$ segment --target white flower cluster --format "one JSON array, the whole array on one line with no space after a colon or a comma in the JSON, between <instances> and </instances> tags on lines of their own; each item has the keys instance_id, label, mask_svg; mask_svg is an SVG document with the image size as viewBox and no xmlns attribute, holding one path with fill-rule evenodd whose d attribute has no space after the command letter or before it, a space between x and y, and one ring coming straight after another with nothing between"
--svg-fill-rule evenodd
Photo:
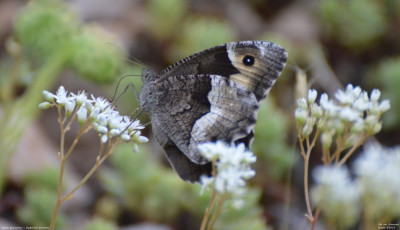
<instances>
[{"instance_id":1,"label":"white flower cluster","mask_svg":"<svg viewBox=\"0 0 400 230\"><path fill-rule=\"evenodd\" d=\"M325 218L329 222L333 222L337 228L346 229L354 224L358 220L360 212L359 190L355 183L350 178L348 169L346 167L322 166L313 170L313 175L317 186L312 189L311 196L314 204L321 208L321 210Z\"/></svg>"},{"instance_id":2,"label":"white flower cluster","mask_svg":"<svg viewBox=\"0 0 400 230\"><path fill-rule=\"evenodd\" d=\"M353 181L349 174L348 169L344 166L339 167L327 166L318 167L312 172L317 186L313 188L311 195L316 206L320 207L327 221L331 221L337 224L341 224L342 228L346 228L354 224L357 220L360 213L365 213L365 217L377 224L380 220L389 221L400 217L400 147L392 149L386 149L379 145L375 144L366 146L364 151L356 160L353 169L356 177Z\"/></svg>"},{"instance_id":3,"label":"white flower cluster","mask_svg":"<svg viewBox=\"0 0 400 230\"><path fill-rule=\"evenodd\" d=\"M237 146L232 145L230 146L220 140L215 143L206 143L198 145L198 148L203 157L215 163L215 177L202 176L201 179L202 188L203 190L209 187L213 184L215 190L221 194L229 194L235 197L240 197L246 194L246 180L251 178L255 175L255 171L249 166L256 161L256 156L250 151L246 150L244 144L240 144Z\"/></svg>"},{"instance_id":4,"label":"white flower cluster","mask_svg":"<svg viewBox=\"0 0 400 230\"><path fill-rule=\"evenodd\" d=\"M375 144L366 145L363 155L356 159L354 166L355 173L358 179L357 182L362 194L362 200L365 205L366 214L371 215L370 218L377 217L377 218L392 217L400 218L400 147L389 149L391 148L386 149L379 145Z\"/></svg>"},{"instance_id":5,"label":"white flower cluster","mask_svg":"<svg viewBox=\"0 0 400 230\"><path fill-rule=\"evenodd\" d=\"M348 145L354 144L360 134L363 133L369 136L377 133L381 130L382 126L380 119L383 113L390 109L389 99L378 102L381 94L378 89L373 89L369 97L367 92L358 87L354 87L350 84L348 84L345 91L339 89L335 95L335 100L329 99L327 94L323 93L320 98L319 105L315 102L317 97L317 91L314 89L309 89L307 98L300 98L297 102L297 107L295 111L296 123L302 127L301 132L304 137L309 136L316 125L318 129L322 131L321 139L324 147L329 147L332 142L332 137L336 134L342 134L349 126L351 134L348 138Z\"/></svg>"},{"instance_id":6,"label":"white flower cluster","mask_svg":"<svg viewBox=\"0 0 400 230\"><path fill-rule=\"evenodd\" d=\"M101 142L106 143L111 137L119 137L126 142L131 141L138 143L144 143L148 141L147 137L141 136L141 129L145 128L139 122L139 120L132 121L128 116L121 116L112 104L105 99L100 97L96 98L92 95L90 100L85 91L81 91L76 95L65 90L63 86L60 86L55 95L47 91L42 91L46 101L39 104L39 107L45 109L55 106L59 106L65 109L65 116L68 117L75 112L80 126L87 122L90 122L101 137Z\"/></svg>"}]
</instances>

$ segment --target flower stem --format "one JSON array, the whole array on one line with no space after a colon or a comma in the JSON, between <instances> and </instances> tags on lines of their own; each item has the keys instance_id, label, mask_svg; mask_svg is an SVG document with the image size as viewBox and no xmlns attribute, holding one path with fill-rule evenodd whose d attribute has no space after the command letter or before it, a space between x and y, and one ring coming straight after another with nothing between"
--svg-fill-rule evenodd
<instances>
[{"instance_id":1,"label":"flower stem","mask_svg":"<svg viewBox=\"0 0 400 230\"><path fill-rule=\"evenodd\" d=\"M366 135L361 135L361 136L356 144L352 146L352 147L338 163L337 165L339 166L339 167L343 165L347 160L354 152L358 147L362 145L367 137Z\"/></svg>"},{"instance_id":2,"label":"flower stem","mask_svg":"<svg viewBox=\"0 0 400 230\"><path fill-rule=\"evenodd\" d=\"M210 218L211 211L213 207L217 197L217 194L215 189L213 189L212 196L209 204L207 208L206 209L205 215L204 215L200 229L201 230L205 230L208 222L209 216Z\"/></svg>"},{"instance_id":3,"label":"flower stem","mask_svg":"<svg viewBox=\"0 0 400 230\"><path fill-rule=\"evenodd\" d=\"M219 197L216 209L214 213L213 214L207 229L212 230L214 224L217 218L220 214L222 209L222 205L223 203L226 199L226 195L223 195Z\"/></svg>"},{"instance_id":4,"label":"flower stem","mask_svg":"<svg viewBox=\"0 0 400 230\"><path fill-rule=\"evenodd\" d=\"M59 106L57 107L58 111L58 115L59 115L58 119L60 127L60 134L61 134L59 158L60 158L61 162L58 185L57 192L57 200L55 210L54 210L50 225L50 230L54 230L58 213L62 202L61 198L62 194L62 189L63 181L64 171L66 160L64 156L64 144L65 136L64 123L62 119L62 108Z\"/></svg>"},{"instance_id":5,"label":"flower stem","mask_svg":"<svg viewBox=\"0 0 400 230\"><path fill-rule=\"evenodd\" d=\"M93 174L102 163L111 155L113 148L110 146L107 150L107 152L100 160L96 161L96 162L92 168L87 174L74 189L73 189L60 200L63 202L69 200L72 196L81 186L87 182L87 181Z\"/></svg>"},{"instance_id":6,"label":"flower stem","mask_svg":"<svg viewBox=\"0 0 400 230\"><path fill-rule=\"evenodd\" d=\"M65 163L66 161L63 159L61 162L60 170L59 175L59 180L57 192L57 200L55 210L54 210L50 225L50 230L54 230L59 209L62 203L63 202L61 198L62 194L62 190L63 178Z\"/></svg>"}]
</instances>

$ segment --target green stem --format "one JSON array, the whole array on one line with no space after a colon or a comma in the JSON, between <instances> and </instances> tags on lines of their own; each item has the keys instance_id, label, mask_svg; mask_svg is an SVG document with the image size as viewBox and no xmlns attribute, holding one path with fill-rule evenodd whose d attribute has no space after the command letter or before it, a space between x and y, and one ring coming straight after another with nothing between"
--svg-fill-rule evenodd
<instances>
[{"instance_id":1,"label":"green stem","mask_svg":"<svg viewBox=\"0 0 400 230\"><path fill-rule=\"evenodd\" d=\"M66 161L64 159L61 161L61 165L60 169L58 186L57 193L57 201L55 209L53 213L53 214L50 225L50 230L54 230L55 225L56 223L57 217L60 207L62 203L63 202L61 198L62 194L62 190L63 178L64 170Z\"/></svg>"},{"instance_id":2,"label":"green stem","mask_svg":"<svg viewBox=\"0 0 400 230\"><path fill-rule=\"evenodd\" d=\"M61 137L60 144L60 148L59 157L61 161L61 165L60 168L58 185L57 192L57 200L56 205L50 224L50 230L54 230L58 213L61 205L62 203L61 199L62 193L62 189L63 181L64 171L66 160L64 156L64 146L65 134L64 123L62 117L62 108L59 106L57 106L58 114L58 120L60 128L60 133Z\"/></svg>"},{"instance_id":3,"label":"green stem","mask_svg":"<svg viewBox=\"0 0 400 230\"><path fill-rule=\"evenodd\" d=\"M354 145L352 147L345 155L340 161L337 165L339 166L339 167L343 165L347 160L354 152L358 147L362 145L367 137L368 136L362 135L361 136L358 142Z\"/></svg>"},{"instance_id":4,"label":"green stem","mask_svg":"<svg viewBox=\"0 0 400 230\"><path fill-rule=\"evenodd\" d=\"M215 189L213 189L212 196L209 204L207 208L206 209L205 215L204 215L200 229L201 230L205 230L208 222L209 216L210 218L211 211L213 207L217 197L217 193L216 193Z\"/></svg>"},{"instance_id":5,"label":"green stem","mask_svg":"<svg viewBox=\"0 0 400 230\"><path fill-rule=\"evenodd\" d=\"M213 230L212 229L217 218L220 214L222 209L222 205L223 203L226 199L226 195L223 195L219 197L216 209L214 213L213 214L207 229L209 230Z\"/></svg>"}]
</instances>

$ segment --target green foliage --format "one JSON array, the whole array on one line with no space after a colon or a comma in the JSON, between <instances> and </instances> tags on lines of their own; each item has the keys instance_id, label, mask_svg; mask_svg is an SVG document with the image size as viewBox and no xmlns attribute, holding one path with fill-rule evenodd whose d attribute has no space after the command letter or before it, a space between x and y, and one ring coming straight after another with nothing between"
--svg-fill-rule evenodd
<instances>
[{"instance_id":1,"label":"green foliage","mask_svg":"<svg viewBox=\"0 0 400 230\"><path fill-rule=\"evenodd\" d=\"M98 217L94 217L90 222L86 223L83 229L86 230L117 230L118 228L114 223L107 221Z\"/></svg>"},{"instance_id":2,"label":"green foliage","mask_svg":"<svg viewBox=\"0 0 400 230\"><path fill-rule=\"evenodd\" d=\"M161 1L157 0L149 0L148 3L148 12L150 15L151 24L149 28L153 35L157 38L168 38L174 35L179 27L180 22L183 20L184 16L187 12L187 2L184 0L165 0Z\"/></svg>"},{"instance_id":3,"label":"green foliage","mask_svg":"<svg viewBox=\"0 0 400 230\"><path fill-rule=\"evenodd\" d=\"M100 199L96 201L95 210L95 214L98 216L107 220L117 220L120 214L120 210L116 199L109 195L107 195L100 198Z\"/></svg>"},{"instance_id":4,"label":"green foliage","mask_svg":"<svg viewBox=\"0 0 400 230\"><path fill-rule=\"evenodd\" d=\"M146 219L154 221L171 221L176 218L178 213L185 211L191 213L199 219L203 217L211 197L211 191L206 191L200 196L200 185L183 182L173 171L162 167L153 160L146 153L133 154L132 150L126 145L118 148L111 158L112 163L118 171L102 171L100 178L106 190L110 193L122 199L124 205L130 210ZM234 226L240 223L246 223L250 226L255 226L251 229L265 229L265 222L261 216L261 209L257 204L261 195L261 191L256 189L249 189L248 193L245 197L245 207L241 210L237 210L233 209L230 201L227 202L228 205L224 208L221 219L217 221L218 229L229 229L231 228L222 226ZM240 229L239 227L231 229Z\"/></svg>"},{"instance_id":5,"label":"green foliage","mask_svg":"<svg viewBox=\"0 0 400 230\"><path fill-rule=\"evenodd\" d=\"M57 191L58 186L59 172L59 171L54 168L43 168L42 170L36 173L29 174L24 177L24 182L26 185L34 187L45 188L52 191Z\"/></svg>"},{"instance_id":6,"label":"green foliage","mask_svg":"<svg viewBox=\"0 0 400 230\"><path fill-rule=\"evenodd\" d=\"M384 120L383 125L387 128L394 128L400 126L400 90L399 92L400 84L400 57L386 59L380 62L376 68L372 70L369 74L369 80L376 83L380 84L382 88L382 98L388 99L390 100L391 108L383 118Z\"/></svg>"},{"instance_id":7,"label":"green foliage","mask_svg":"<svg viewBox=\"0 0 400 230\"><path fill-rule=\"evenodd\" d=\"M355 51L361 51L380 43L375 42L384 35L387 29L387 21L385 14L383 1L365 0L324 0L320 2L318 14L322 22L322 26L326 31L328 35L336 39L341 44Z\"/></svg>"},{"instance_id":8,"label":"green foliage","mask_svg":"<svg viewBox=\"0 0 400 230\"><path fill-rule=\"evenodd\" d=\"M240 230L244 229L255 230L266 230L268 229L262 216L263 209L257 205L259 201L262 193L260 189L256 189L252 188L254 189L249 189L244 201L244 206L239 209L236 209L232 207L228 207L233 204L229 201L225 203L228 209L228 211L222 213L218 219L215 225L215 230Z\"/></svg>"},{"instance_id":9,"label":"green foliage","mask_svg":"<svg viewBox=\"0 0 400 230\"><path fill-rule=\"evenodd\" d=\"M64 3L58 0L40 0L36 1L30 1L28 5L23 9L19 13L16 18L14 30L17 37L23 46L25 50L35 58L42 60L46 58L50 55L57 49L69 43L73 36L77 33L79 24L75 16L70 9L68 9Z\"/></svg>"},{"instance_id":10,"label":"green foliage","mask_svg":"<svg viewBox=\"0 0 400 230\"><path fill-rule=\"evenodd\" d=\"M67 6L62 1L39 0L32 2L18 14L15 24L15 32L18 39L29 54L40 60L44 60L57 57L59 55L69 60L68 62L73 69L77 71L79 75L92 81L99 83L106 83L112 81L115 77L122 64L122 54L111 44L115 43L109 34L93 25L86 26L82 26L77 18ZM66 55L60 54L61 53L66 53Z\"/></svg>"},{"instance_id":11,"label":"green foliage","mask_svg":"<svg viewBox=\"0 0 400 230\"><path fill-rule=\"evenodd\" d=\"M51 220L55 206L57 198L57 194L58 172L53 168L46 168L39 172L28 175L25 179L25 183L26 187L24 191L24 196L25 202L23 206L17 209L17 216L20 221L30 226L48 226ZM65 217L61 214L58 218L56 224L56 229L60 229L64 225L65 221Z\"/></svg>"},{"instance_id":12,"label":"green foliage","mask_svg":"<svg viewBox=\"0 0 400 230\"><path fill-rule=\"evenodd\" d=\"M171 48L171 61L175 61L182 58L207 48L234 40L234 34L229 25L225 22L214 18L194 17L187 18L181 27L181 30L178 37L176 38L175 43Z\"/></svg>"},{"instance_id":13,"label":"green foliage","mask_svg":"<svg viewBox=\"0 0 400 230\"><path fill-rule=\"evenodd\" d=\"M178 213L180 205L180 192L185 184L171 171L163 169L150 160L147 155L142 153L138 154L134 154L130 148L125 146L116 150L111 159L112 163L118 168L119 172L109 172L101 174L101 178L104 183L106 190L115 195L122 198L126 207L138 214L151 219L159 221L165 221L173 219Z\"/></svg>"},{"instance_id":14,"label":"green foliage","mask_svg":"<svg viewBox=\"0 0 400 230\"><path fill-rule=\"evenodd\" d=\"M82 28L79 34L76 34L72 40L74 52L71 57L70 61L70 65L77 71L79 75L84 77L89 80L99 83L105 83L113 81L122 65L122 56L120 51L114 46L117 44L113 44L113 40L109 34L97 27L92 25Z\"/></svg>"},{"instance_id":15,"label":"green foliage","mask_svg":"<svg viewBox=\"0 0 400 230\"><path fill-rule=\"evenodd\" d=\"M287 173L289 168L291 168L297 159L290 148L286 143L286 136L289 128L288 119L285 114L274 105L271 97L265 102L263 103L259 110L257 122L255 128L255 137L252 149L257 156L258 156L257 165L262 165L260 168L267 170L268 175L271 175L276 178L282 178Z\"/></svg>"}]
</instances>

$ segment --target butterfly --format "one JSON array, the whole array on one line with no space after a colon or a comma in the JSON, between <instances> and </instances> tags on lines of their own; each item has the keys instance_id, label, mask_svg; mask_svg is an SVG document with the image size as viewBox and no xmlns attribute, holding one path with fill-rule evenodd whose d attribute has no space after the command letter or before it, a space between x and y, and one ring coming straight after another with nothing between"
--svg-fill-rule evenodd
<instances>
[{"instance_id":1,"label":"butterfly","mask_svg":"<svg viewBox=\"0 0 400 230\"><path fill-rule=\"evenodd\" d=\"M193 182L199 181L202 174L210 175L212 167L211 162L200 155L197 145L206 142L223 141L229 144L244 143L249 148L254 135L254 130L258 109L261 103L265 99L274 83L284 67L287 60L287 52L279 45L266 41L242 41L223 44L192 55L179 61L163 70L158 74L149 69L143 69L142 78L143 83L139 99L142 110L150 116L153 133L158 142L163 148L170 163L177 173L183 180Z\"/></svg>"}]
</instances>

